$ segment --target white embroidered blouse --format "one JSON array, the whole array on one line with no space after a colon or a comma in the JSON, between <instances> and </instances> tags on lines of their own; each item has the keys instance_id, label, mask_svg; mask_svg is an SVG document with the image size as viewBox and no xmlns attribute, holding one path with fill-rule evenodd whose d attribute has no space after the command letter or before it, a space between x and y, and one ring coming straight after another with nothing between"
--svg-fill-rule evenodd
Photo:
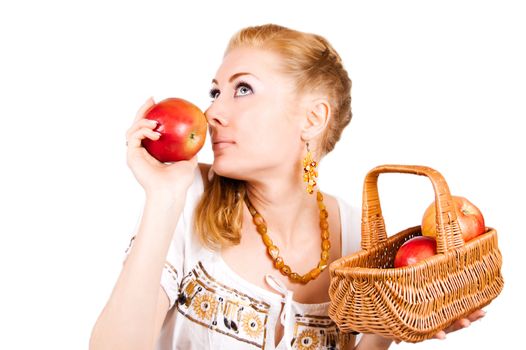
<instances>
[{"instance_id":1,"label":"white embroidered blouse","mask_svg":"<svg viewBox=\"0 0 526 350\"><path fill-rule=\"evenodd\" d=\"M319 304L302 304L293 300L293 293L281 282L282 274L266 275L266 281L277 293L271 292L247 281L238 275L223 261L220 252L212 251L202 245L193 228L193 217L194 209L203 191L203 183L200 171L197 168L195 178L187 193L186 204L178 222L161 277L161 285L170 300L170 309L163 325L157 346L157 350L190 349L227 349L231 350L244 349L306 349L311 350L340 349L346 338L328 316L328 302ZM360 249L359 213L338 198L341 222L342 242L342 257ZM275 344L275 331L277 322L281 322L284 328L284 334L279 344ZM126 257L133 244L133 236L125 253Z\"/></svg>"}]
</instances>

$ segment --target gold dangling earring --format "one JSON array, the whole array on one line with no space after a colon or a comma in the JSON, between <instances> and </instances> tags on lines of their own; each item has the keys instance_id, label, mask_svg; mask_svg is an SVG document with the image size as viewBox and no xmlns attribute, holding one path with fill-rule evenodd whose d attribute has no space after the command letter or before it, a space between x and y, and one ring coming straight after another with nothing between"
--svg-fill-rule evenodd
<instances>
[{"instance_id":1,"label":"gold dangling earring","mask_svg":"<svg viewBox=\"0 0 526 350\"><path fill-rule=\"evenodd\" d=\"M316 180L318 176L317 167L317 162L312 159L312 155L309 148L309 144L307 141L306 145L307 149L307 154L303 160L303 166L304 172L303 177L303 181L307 183L307 191L309 194L313 194L314 188L317 185Z\"/></svg>"}]
</instances>

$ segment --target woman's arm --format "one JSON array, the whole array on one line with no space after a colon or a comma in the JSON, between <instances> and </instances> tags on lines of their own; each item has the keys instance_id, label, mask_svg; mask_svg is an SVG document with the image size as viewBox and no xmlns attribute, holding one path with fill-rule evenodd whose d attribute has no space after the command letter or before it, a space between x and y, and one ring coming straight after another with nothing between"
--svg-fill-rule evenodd
<instances>
[{"instance_id":1,"label":"woman's arm","mask_svg":"<svg viewBox=\"0 0 526 350\"><path fill-rule=\"evenodd\" d=\"M165 317L168 307L168 298L160 292L160 280L168 249L179 217L184 203L185 191L181 191L180 196L177 200L160 195L147 198L143 215L134 244L124 264L115 286L107 303L97 321L92 332L90 343L90 350L109 349L115 350L122 349L153 349L162 325L160 319Z\"/></svg>"},{"instance_id":2,"label":"woman's arm","mask_svg":"<svg viewBox=\"0 0 526 350\"><path fill-rule=\"evenodd\" d=\"M110 297L94 326L90 341L90 350L149 349L154 347L169 305L166 295L160 291L160 282L166 258L177 224L185 203L186 193L194 179L197 162L195 157L190 160L171 163L161 163L150 155L142 146L142 140L146 139L157 140L161 135L154 131L158 123L145 118L145 113L154 103L153 99L148 99L139 110L133 124L126 133L127 147L127 163L136 178L145 191L146 200L142 217L133 246L126 260Z\"/></svg>"}]
</instances>

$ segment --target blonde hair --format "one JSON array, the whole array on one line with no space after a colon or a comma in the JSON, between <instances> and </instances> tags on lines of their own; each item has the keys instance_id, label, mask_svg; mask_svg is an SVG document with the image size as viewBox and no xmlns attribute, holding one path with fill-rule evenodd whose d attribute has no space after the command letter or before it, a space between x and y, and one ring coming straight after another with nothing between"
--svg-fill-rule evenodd
<instances>
[{"instance_id":1,"label":"blonde hair","mask_svg":"<svg viewBox=\"0 0 526 350\"><path fill-rule=\"evenodd\" d=\"M313 92L319 92L328 97L331 113L327 127L322 136L319 148L321 155L325 155L332 150L341 136L343 130L349 123L352 117L351 106L351 82L340 57L326 39L318 35L298 31L272 24L248 27L241 30L232 37L225 51L225 55L235 48L248 47L269 50L282 57L282 72L294 79L298 93ZM214 248L236 244L240 243L243 214L245 187L244 182L215 175L207 187L196 208L195 227L202 241L208 246Z\"/></svg>"}]
</instances>

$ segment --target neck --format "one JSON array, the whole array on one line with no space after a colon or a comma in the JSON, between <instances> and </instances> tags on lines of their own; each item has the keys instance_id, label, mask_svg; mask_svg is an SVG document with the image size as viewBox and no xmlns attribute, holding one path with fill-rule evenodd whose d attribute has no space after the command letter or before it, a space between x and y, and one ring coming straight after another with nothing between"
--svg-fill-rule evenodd
<instances>
[{"instance_id":1,"label":"neck","mask_svg":"<svg viewBox=\"0 0 526 350\"><path fill-rule=\"evenodd\" d=\"M300 233L307 235L314 231L319 234L318 210L316 198L316 189L313 195L307 193L305 187L299 178L294 181L284 181L281 179L273 181L267 178L265 181L255 181L247 182L247 195L252 204L264 218L270 231L270 235L275 239L277 239L287 246L291 246L295 243L309 237L301 237Z\"/></svg>"}]
</instances>

